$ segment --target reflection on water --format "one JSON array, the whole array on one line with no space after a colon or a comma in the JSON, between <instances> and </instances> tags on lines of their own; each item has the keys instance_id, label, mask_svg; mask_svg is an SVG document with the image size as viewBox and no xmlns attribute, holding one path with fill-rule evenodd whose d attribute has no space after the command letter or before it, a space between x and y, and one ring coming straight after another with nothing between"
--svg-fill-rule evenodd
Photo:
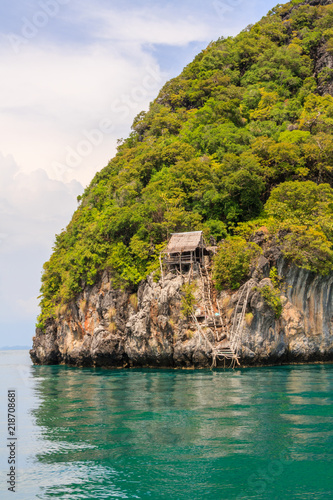
<instances>
[{"instance_id":1,"label":"reflection on water","mask_svg":"<svg viewBox=\"0 0 333 500\"><path fill-rule=\"evenodd\" d=\"M34 367L35 390L41 404L33 413L36 425L41 429L44 445L36 457L39 462L52 470L52 484L41 491L40 498L91 498L98 490L98 498L210 498L293 498L308 498L321 498L333 486L328 480L319 485L316 477L301 477L310 465L317 471L320 463L325 476L331 469L333 424L331 391L332 387L332 366L311 366L255 369L229 372L191 371L129 371L79 370L62 367Z\"/></svg>"},{"instance_id":2,"label":"reflection on water","mask_svg":"<svg viewBox=\"0 0 333 500\"><path fill-rule=\"evenodd\" d=\"M332 401L333 365L314 365L225 371L121 370L114 371L60 367L29 367L33 382L32 420L35 445L21 478L38 499L107 499L111 498L168 499L319 499L330 498L333 485L332 463L333 425Z\"/></svg>"}]
</instances>

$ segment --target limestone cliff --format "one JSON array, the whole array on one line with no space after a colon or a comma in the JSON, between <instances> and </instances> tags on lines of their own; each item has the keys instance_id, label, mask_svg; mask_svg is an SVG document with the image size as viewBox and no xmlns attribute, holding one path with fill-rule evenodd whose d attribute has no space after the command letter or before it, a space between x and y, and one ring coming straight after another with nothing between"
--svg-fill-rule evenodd
<instances>
[{"instance_id":1,"label":"limestone cliff","mask_svg":"<svg viewBox=\"0 0 333 500\"><path fill-rule=\"evenodd\" d=\"M273 256L268 250L260 259L249 281L237 292L225 291L217 294L210 280L210 287L212 310L205 308L205 286L207 279L198 271L192 274L180 275L168 274L156 284L151 276L140 285L136 296L110 288L110 278L106 270L96 285L87 289L61 313L58 319L48 323L45 333L37 329L31 354L34 363L48 364L65 363L77 366L131 367L140 366L173 367L208 367L212 365L214 351L230 342L235 323L241 316L241 295L245 288L249 290L245 318L242 322L239 355L241 365L282 363L333 360L333 275L323 277L289 264L280 255L274 263L282 279L280 294L282 313L279 318L259 290L273 286L268 276ZM185 318L181 312L182 285L190 279L194 285L195 307L196 316ZM224 366L224 360L217 358L217 366Z\"/></svg>"}]
</instances>

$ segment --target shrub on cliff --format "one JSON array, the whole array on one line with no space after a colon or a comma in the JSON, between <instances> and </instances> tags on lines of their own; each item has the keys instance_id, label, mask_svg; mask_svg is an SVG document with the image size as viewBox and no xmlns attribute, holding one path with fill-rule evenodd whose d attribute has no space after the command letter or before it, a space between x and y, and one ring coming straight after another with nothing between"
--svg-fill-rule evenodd
<instances>
[{"instance_id":1,"label":"shrub on cliff","mask_svg":"<svg viewBox=\"0 0 333 500\"><path fill-rule=\"evenodd\" d=\"M273 190L265 206L266 213L275 221L275 228L279 230L281 250L284 256L292 261L300 267L325 275L333 270L333 189L327 184L316 184L310 181L302 182L296 181L281 184Z\"/></svg>"},{"instance_id":2,"label":"shrub on cliff","mask_svg":"<svg viewBox=\"0 0 333 500\"><path fill-rule=\"evenodd\" d=\"M261 248L256 243L247 242L243 237L235 236L227 239L220 245L219 250L214 259L213 272L213 277L217 289L221 290L225 287L234 290L240 287L249 275L251 265L262 252Z\"/></svg>"},{"instance_id":3,"label":"shrub on cliff","mask_svg":"<svg viewBox=\"0 0 333 500\"><path fill-rule=\"evenodd\" d=\"M194 307L196 300L194 295L195 289L195 285L193 284L186 283L182 286L181 293L182 293L181 298L181 312L184 317L189 318L193 313Z\"/></svg>"},{"instance_id":4,"label":"shrub on cliff","mask_svg":"<svg viewBox=\"0 0 333 500\"><path fill-rule=\"evenodd\" d=\"M274 312L276 320L280 318L282 313L281 290L282 278L278 274L276 267L272 267L270 271L270 275L269 276L271 281L271 285L268 284L261 287L255 287L254 290L260 293L265 301L271 308Z\"/></svg>"},{"instance_id":5,"label":"shrub on cliff","mask_svg":"<svg viewBox=\"0 0 333 500\"><path fill-rule=\"evenodd\" d=\"M302 225L291 225L287 228L291 231L281 239L281 249L284 256L300 267L318 273L322 275L326 275L333 270L333 245L319 228Z\"/></svg>"}]
</instances>

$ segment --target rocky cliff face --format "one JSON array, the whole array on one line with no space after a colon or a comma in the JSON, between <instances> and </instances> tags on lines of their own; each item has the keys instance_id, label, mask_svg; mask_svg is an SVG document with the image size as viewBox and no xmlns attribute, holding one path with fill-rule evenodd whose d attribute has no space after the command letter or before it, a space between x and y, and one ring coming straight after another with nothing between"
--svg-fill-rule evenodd
<instances>
[{"instance_id":1,"label":"rocky cliff face","mask_svg":"<svg viewBox=\"0 0 333 500\"><path fill-rule=\"evenodd\" d=\"M333 275L323 278L315 274L288 264L281 258L278 263L278 270L284 281L281 293L282 313L280 318L276 319L274 312L258 291L254 291L250 300L249 309L253 314L253 319L251 325L244 328L242 341L241 356L246 363L251 361L255 363L300 362L333 360ZM259 282L258 289L271 284L269 279L266 278Z\"/></svg>"},{"instance_id":2,"label":"rocky cliff face","mask_svg":"<svg viewBox=\"0 0 333 500\"><path fill-rule=\"evenodd\" d=\"M205 307L208 279L198 271L191 275L177 275L169 274L156 284L151 276L140 285L137 294L133 295L111 289L109 273L104 272L98 284L85 290L67 309L62 311L57 320L50 321L44 333L37 329L31 353L33 362L39 364L50 364L65 363L77 366L131 367L138 366L173 367L211 367L214 351L229 343L235 333L235 325L240 325L239 354L241 365L333 360L333 275L324 278L289 264L279 256L275 263L283 282L280 291L282 314L278 319L276 313L261 293L261 289L274 286L268 277L273 253L268 252L260 258L257 268L253 270L251 280L235 293L223 292L218 295L210 281L211 307ZM195 317L184 318L181 311L182 286L190 280L194 284L195 308ZM244 289L248 290L244 319L241 313L244 303ZM217 359L217 366L223 366L225 361Z\"/></svg>"}]
</instances>

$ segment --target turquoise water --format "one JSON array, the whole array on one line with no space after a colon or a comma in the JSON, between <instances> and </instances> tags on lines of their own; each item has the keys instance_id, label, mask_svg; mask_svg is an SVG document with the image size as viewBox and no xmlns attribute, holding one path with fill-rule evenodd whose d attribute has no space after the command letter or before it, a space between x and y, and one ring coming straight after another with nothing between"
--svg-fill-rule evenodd
<instances>
[{"instance_id":1,"label":"turquoise water","mask_svg":"<svg viewBox=\"0 0 333 500\"><path fill-rule=\"evenodd\" d=\"M0 352L1 370L1 402L5 400L7 389L16 387L18 403L18 481L16 494L6 491L4 476L7 471L5 446L1 447L1 498L19 500L42 499L171 499L217 500L225 499L333 499L333 365L316 365L245 369L237 371L206 371L73 369L65 367L32 367L26 351L14 352ZM6 415L1 404L1 441L6 440Z\"/></svg>"}]
</instances>

